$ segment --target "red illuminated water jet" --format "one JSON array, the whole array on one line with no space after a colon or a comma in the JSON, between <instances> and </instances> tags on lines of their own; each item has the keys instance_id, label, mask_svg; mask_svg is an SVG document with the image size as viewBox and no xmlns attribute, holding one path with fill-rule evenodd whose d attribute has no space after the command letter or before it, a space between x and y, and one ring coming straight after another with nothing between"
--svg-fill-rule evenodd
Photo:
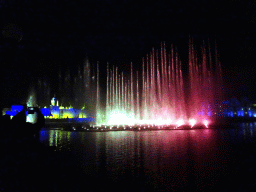
<instances>
[{"instance_id":1,"label":"red illuminated water jet","mask_svg":"<svg viewBox=\"0 0 256 192\"><path fill-rule=\"evenodd\" d=\"M96 121L97 119L97 125L129 125L133 126L142 124L155 126L160 125L174 125L179 126L187 124L193 127L196 123L201 123L208 127L212 117L215 113L215 106L221 99L222 76L220 63L217 56L217 52L215 48L215 57L213 57L209 45L208 49L204 44L201 48L201 54L199 55L191 40L189 44L188 64L187 71L182 68L185 68L180 59L177 50L172 46L168 53L166 49L165 43L161 43L161 50L156 50L152 49L151 53L142 59L142 71L139 76L138 70L134 73L132 63L129 77L125 76L123 72L119 71L116 66L111 69L107 66L107 79L106 108L103 112L100 107L98 102ZM99 91L97 91L97 100L99 100Z\"/></svg>"}]
</instances>

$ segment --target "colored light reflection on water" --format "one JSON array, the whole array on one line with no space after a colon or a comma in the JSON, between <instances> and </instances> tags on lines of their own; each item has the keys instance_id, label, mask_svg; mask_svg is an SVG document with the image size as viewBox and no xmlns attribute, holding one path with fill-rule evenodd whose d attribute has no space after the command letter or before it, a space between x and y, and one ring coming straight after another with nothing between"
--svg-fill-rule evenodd
<instances>
[{"instance_id":1,"label":"colored light reflection on water","mask_svg":"<svg viewBox=\"0 0 256 192\"><path fill-rule=\"evenodd\" d=\"M183 190L193 189L204 190L216 187L220 187L223 189L235 189L240 183L235 181L242 173L244 176L243 182L251 181L249 175L246 161L250 163L256 159L251 152L252 144L256 136L256 124L240 124L240 128L234 129L199 129L167 131L146 131L142 132L138 131L96 132L72 132L57 130L41 131L41 141L46 145L52 145L57 147L56 150L63 151L72 151L73 157L79 160L81 171L86 175L93 180L96 179L99 185L107 186L113 189L118 188L117 184L121 185L121 191L126 188L130 189L134 186L140 191L144 189L162 190L166 191L173 190ZM107 177L108 183L105 183ZM249 164L254 168L253 164Z\"/></svg>"}]
</instances>

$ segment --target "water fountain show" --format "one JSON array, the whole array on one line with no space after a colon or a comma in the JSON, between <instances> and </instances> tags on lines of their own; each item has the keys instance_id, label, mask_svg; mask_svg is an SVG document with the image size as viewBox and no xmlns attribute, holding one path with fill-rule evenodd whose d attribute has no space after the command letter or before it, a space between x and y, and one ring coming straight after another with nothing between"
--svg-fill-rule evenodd
<instances>
[{"instance_id":1,"label":"water fountain show","mask_svg":"<svg viewBox=\"0 0 256 192\"><path fill-rule=\"evenodd\" d=\"M95 127L101 130L122 130L128 128L132 130L139 129L187 128L206 127L213 122L215 118L222 115L219 106L221 106L223 89L221 66L218 57L217 50L212 51L210 46L203 45L199 48L194 46L192 40L189 41L188 59L184 61L179 55L177 49L172 44L169 49L163 42L158 50L153 48L151 52L137 64L131 63L125 70L125 66L121 69L117 67L108 65L105 69L107 73L106 77L100 74L99 62L95 68L89 62L87 58L82 66L78 70L77 75L71 75L69 71L63 75L60 72L58 76L57 89L53 89L54 97L50 101L50 83L45 80L39 80L35 90L31 91L27 104L28 107L36 106L36 99L41 104L51 101L51 106L46 105L40 109L42 113L48 121L54 121L57 119L62 119L68 122L78 122L86 124L93 125L92 129L87 126L87 130L94 130ZM22 110L22 106L13 106L11 111L5 113L14 116L17 112L17 107ZM28 122L34 121L32 115L28 116Z\"/></svg>"},{"instance_id":2,"label":"water fountain show","mask_svg":"<svg viewBox=\"0 0 256 192\"><path fill-rule=\"evenodd\" d=\"M188 63L182 63L176 48L172 46L168 52L164 42L159 50L152 49L151 53L141 60L141 71L135 71L131 62L129 73L122 71L117 67L111 67L107 66L106 93L106 102L103 108L100 101L102 96L99 84L99 68L97 65L97 91L96 114L96 126L116 126L127 127L125 126L137 127L144 125L155 127L158 126L171 126L178 127L184 125L192 127L196 124L202 124L207 128L216 113L217 108L222 98L221 94L222 90L222 75L221 68L215 45L214 56L211 50L210 46L202 45L199 52L195 46L191 40L189 46Z\"/></svg>"}]
</instances>

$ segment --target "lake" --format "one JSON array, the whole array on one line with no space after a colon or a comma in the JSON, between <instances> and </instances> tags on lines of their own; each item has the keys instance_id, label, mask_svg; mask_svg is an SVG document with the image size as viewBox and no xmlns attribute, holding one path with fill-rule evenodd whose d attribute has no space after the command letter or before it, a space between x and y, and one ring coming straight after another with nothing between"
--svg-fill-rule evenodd
<instances>
[{"instance_id":1,"label":"lake","mask_svg":"<svg viewBox=\"0 0 256 192\"><path fill-rule=\"evenodd\" d=\"M143 131L124 131L102 132L74 132L58 130L49 130L43 129L40 134L40 141L43 145L55 147L55 151L63 155L64 159L66 154L78 168L74 174L72 182L91 191L150 191L189 191L193 190L204 191L210 190L221 191L232 191L251 190L255 188L254 184L256 180L255 167L255 151L256 123L241 123L235 128L231 127L227 129L218 128L214 129L177 130Z\"/></svg>"}]
</instances>

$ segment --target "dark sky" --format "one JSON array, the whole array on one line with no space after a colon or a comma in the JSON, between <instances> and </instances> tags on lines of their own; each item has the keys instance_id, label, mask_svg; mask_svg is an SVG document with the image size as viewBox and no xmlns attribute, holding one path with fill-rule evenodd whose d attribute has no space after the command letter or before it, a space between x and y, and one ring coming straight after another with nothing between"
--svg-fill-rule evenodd
<instances>
[{"instance_id":1,"label":"dark sky","mask_svg":"<svg viewBox=\"0 0 256 192\"><path fill-rule=\"evenodd\" d=\"M86 56L92 62L100 61L101 73L105 72L107 62L122 67L129 66L130 62L138 62L154 47L159 47L161 42L165 41L167 45L174 44L177 48L183 60L187 60L188 45L189 37L193 37L197 46L201 46L203 40L208 41L213 45L216 41L223 69L224 77L228 93L226 97L237 96L247 96L254 99L255 89L255 72L256 49L255 40L256 28L255 1L176 1L153 1L97 0L81 1L63 0L59 1L53 0L20 1L10 0L0 0L0 25L2 32L0 40L0 61L5 65L1 70L1 91L6 95L1 99L3 103L12 102L28 88L29 82L39 77L46 78L57 74L59 69L65 70L69 68L73 72L77 71L78 65L82 64Z\"/></svg>"}]
</instances>

